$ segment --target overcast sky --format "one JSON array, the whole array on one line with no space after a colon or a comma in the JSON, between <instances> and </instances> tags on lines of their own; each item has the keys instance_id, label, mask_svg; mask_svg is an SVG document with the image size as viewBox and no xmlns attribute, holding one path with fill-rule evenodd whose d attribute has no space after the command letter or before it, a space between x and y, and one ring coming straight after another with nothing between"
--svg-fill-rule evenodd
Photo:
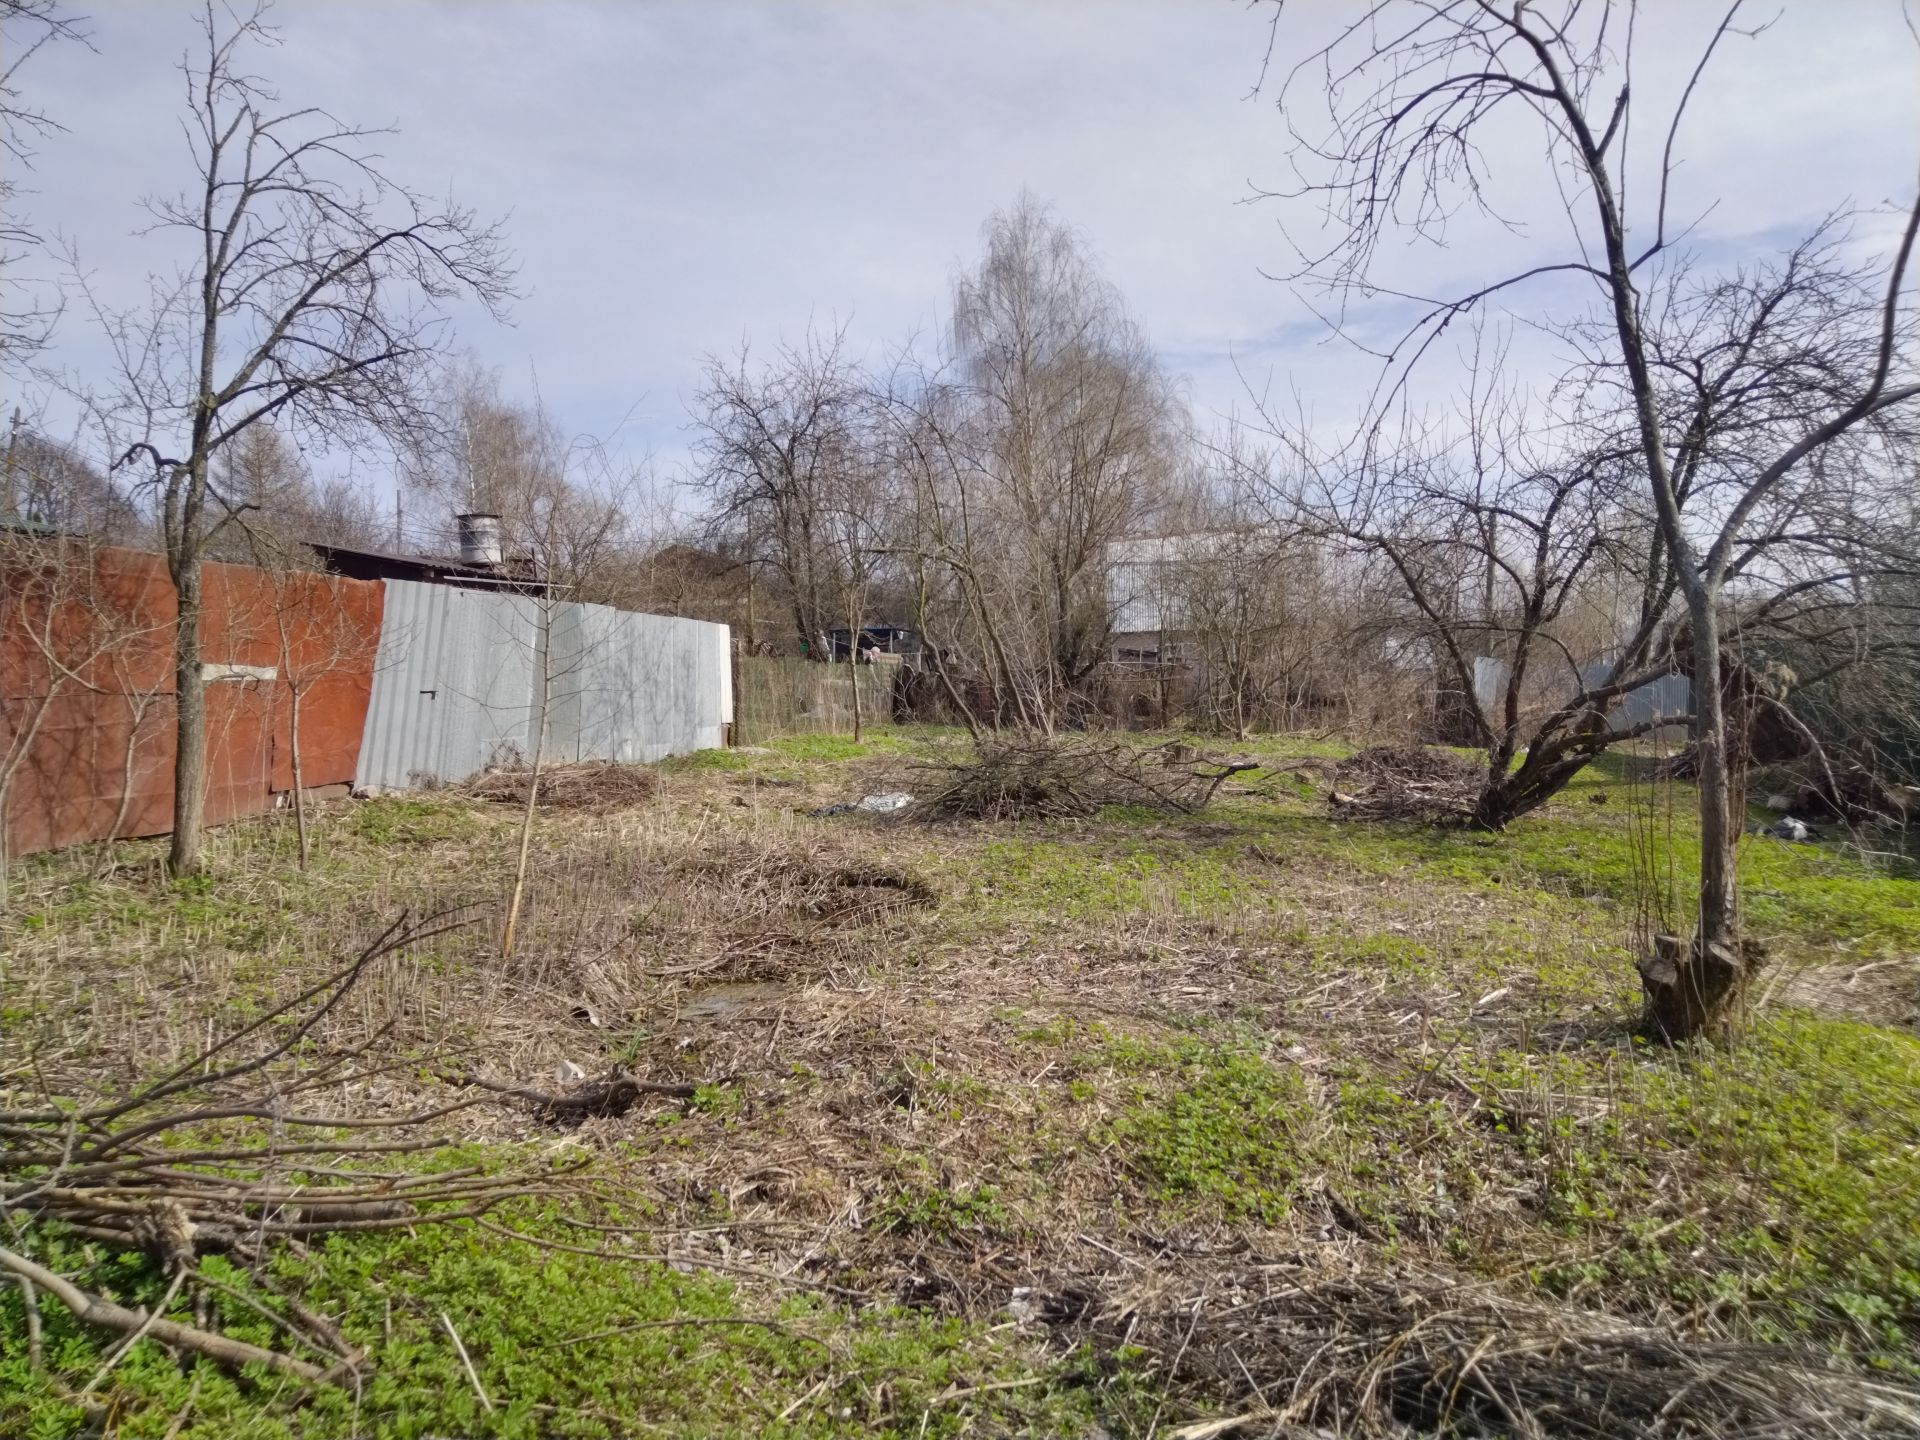
<instances>
[{"instance_id":1,"label":"overcast sky","mask_svg":"<svg viewBox=\"0 0 1920 1440\"><path fill-rule=\"evenodd\" d=\"M812 317L843 320L876 359L911 331L936 328L953 273L976 254L983 219L1026 186L1082 231L1204 416L1236 404L1236 366L1299 394L1328 425L1350 417L1371 368L1326 336L1291 289L1260 274L1289 263L1277 224L1311 225L1306 208L1245 203L1252 185L1285 183L1286 134L1269 96L1250 98L1268 39L1268 11L1227 0L1033 0L1003 4L836 0L776 3L288 0L274 12L285 43L254 61L287 100L400 131L381 146L395 178L508 218L525 293L508 328L462 314L460 340L519 387L535 373L546 401L569 431L607 436L627 417L617 446L677 463L701 354L799 333ZM1699 239L1719 256L1759 252L1834 206L1910 197L1920 156L1920 53L1896 3L1800 0L1764 38L1730 45L1682 137L1691 214L1712 199ZM176 252L136 234L138 197L184 183L177 57L193 36L190 8L164 0L100 0L91 7L94 51L68 46L36 56L20 83L67 130L40 145L25 208L74 243L104 294L127 302ZM1513 254L1559 252L1564 230L1531 141L1512 156L1523 235L1466 232L1452 248L1397 257L1400 277L1434 294ZM1682 43L1719 9L1692 0L1659 0L1648 23L1648 91L1683 83ZM55 358L84 377L105 358L77 309L65 317ZM1296 3L1280 33L1283 64L1345 7Z\"/></svg>"}]
</instances>

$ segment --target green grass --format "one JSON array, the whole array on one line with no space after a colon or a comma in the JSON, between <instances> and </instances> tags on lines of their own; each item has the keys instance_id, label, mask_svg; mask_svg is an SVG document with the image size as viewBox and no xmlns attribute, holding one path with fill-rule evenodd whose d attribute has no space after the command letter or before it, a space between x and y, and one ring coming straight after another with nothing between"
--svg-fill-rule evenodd
<instances>
[{"instance_id":1,"label":"green grass","mask_svg":"<svg viewBox=\"0 0 1920 1440\"><path fill-rule=\"evenodd\" d=\"M1760 1028L1737 1048L1650 1070L1623 1121L1641 1132L1641 1142L1691 1154L1699 1170L1697 1196L1719 1221L1712 1244L1718 1264L1703 1286L1716 1301L1738 1307L1761 1336L1780 1337L1805 1329L1852 1331L1860 1349L1912 1358L1920 1344L1920 1040L1858 1023L1795 1015Z\"/></svg>"},{"instance_id":2,"label":"green grass","mask_svg":"<svg viewBox=\"0 0 1920 1440\"><path fill-rule=\"evenodd\" d=\"M990 840L949 868L957 887L955 920L1000 925L1010 920L1070 922L1147 913L1205 918L1226 915L1262 899L1258 877L1240 867L1241 851L1237 845L1186 844L1113 833L1094 823L1074 829L1059 828L1055 833Z\"/></svg>"},{"instance_id":3,"label":"green grass","mask_svg":"<svg viewBox=\"0 0 1920 1440\"><path fill-rule=\"evenodd\" d=\"M1094 1145L1115 1147L1160 1198L1178 1203L1197 1201L1228 1217L1275 1222L1286 1216L1302 1161L1298 1122L1304 1107L1304 1089L1296 1072L1276 1067L1248 1049L1185 1037L1170 1044L1146 1045L1116 1037L1100 1047L1093 1060L1151 1078L1134 1079L1126 1108L1090 1135Z\"/></svg>"},{"instance_id":4,"label":"green grass","mask_svg":"<svg viewBox=\"0 0 1920 1440\"><path fill-rule=\"evenodd\" d=\"M1337 1229L1361 1266L1405 1263L1703 1329L1807 1342L1909 1372L1920 1349L1920 1039L1887 1026L1771 1010L1734 1047L1668 1052L1630 1043L1636 913L1651 865L1675 914L1688 900L1691 789L1651 792L1611 760L1502 835L1330 819L1323 791L1271 770L1197 817L1113 807L1088 820L923 827L803 819L821 795L859 794L955 742L951 734L878 729L862 742L815 735L679 758L641 836L621 817L540 819L532 955L620 966L637 1008L602 1058L688 1078L729 1077L630 1123L600 1161L631 1210L667 1227L729 1221L726 1199L807 1237L842 1212L849 1284L886 1297L902 1263L945 1273L1087 1233L1115 1246L1154 1284L1164 1236L1190 1228L1261 1255L1292 1256ZM372 1363L360 1402L176 1362L143 1344L104 1385L114 1435L238 1437L922 1434L1144 1434L1159 1403L1150 1378L1080 1352L1047 1361L983 1301L963 1319L562 1252L461 1226L347 1240L273 1258L264 1279L336 1317ZM492 813L431 793L327 808L317 820L315 869L296 874L281 820L217 832L214 879L170 887L142 870L62 884L54 861L33 861L1 942L38 948L42 1009L5 1000L0 1026L55 1051L64 1009L129 982L164 1000L169 974L214 976L203 1007L224 1024L271 1002L286 954L313 960L362 917L338 899L377 890L384 904L488 898L503 861ZM755 912L740 932L778 935L799 981L770 1028L681 1025L673 987L646 972L719 953L730 875L661 901L649 878L684 842L892 865L938 879L939 902L822 935ZM1752 840L1741 851L1746 920L1790 959L1820 965L1920 950L1920 884L1832 848ZM26 1368L17 1291L0 1285L0 1436L87 1433L73 1397L111 1343L47 1304L49 1371ZM36 1231L41 1258L133 1304L161 1291L151 1267ZM453 936L418 958L423 987L499 965L485 941ZM549 1242L605 1244L528 1200L509 1222ZM1343 747L1284 739L1208 747L1280 761ZM275 1337L253 1311L222 1301L218 1327L265 1344ZM483 1409L447 1335L442 1310L460 1331L496 1411ZM743 774L800 784L736 806ZM590 945L568 906L612 906ZM713 924L693 949L677 906ZM596 879L568 889L576 851ZM209 1271L242 1288L248 1277L211 1259ZM561 1028L588 1063L594 1038ZM807 968L831 948L831 984Z\"/></svg>"},{"instance_id":5,"label":"green grass","mask_svg":"<svg viewBox=\"0 0 1920 1440\"><path fill-rule=\"evenodd\" d=\"M205 1440L317 1440L354 1436L617 1437L650 1433L713 1436L954 1435L984 1427L996 1433L1078 1434L1093 1427L1097 1398L1074 1365L1043 1365L985 1325L883 1306L854 1313L805 1295L756 1310L723 1278L654 1264L564 1253L458 1224L329 1241L303 1255L281 1254L269 1266L270 1291L221 1258L204 1258L201 1272L284 1315L275 1291L336 1317L345 1336L368 1356L364 1390L292 1387L263 1375L234 1375L204 1362L181 1365L152 1343L137 1347L114 1372L114 1434L130 1439L168 1434ZM100 1365L100 1336L81 1332L59 1305L45 1301L47 1369L36 1373L26 1363L19 1292L0 1289L0 1433L23 1440L55 1440L90 1432L84 1407L69 1398ZM148 1261L41 1234L43 1261L129 1305L154 1304L166 1287ZM254 1308L216 1294L217 1328L237 1338L272 1347L287 1342ZM523 1203L503 1216L510 1229L589 1248L597 1239ZM478 1397L446 1328L451 1321L493 1409ZM956 1405L941 1393L1012 1380L1035 1382L986 1390Z\"/></svg>"},{"instance_id":6,"label":"green grass","mask_svg":"<svg viewBox=\"0 0 1920 1440\"><path fill-rule=\"evenodd\" d=\"M665 774L684 774L744 772L754 769L755 756L731 749L706 749L669 757L659 762L657 768Z\"/></svg>"},{"instance_id":7,"label":"green grass","mask_svg":"<svg viewBox=\"0 0 1920 1440\"><path fill-rule=\"evenodd\" d=\"M1549 809L1523 817L1497 836L1429 825L1330 821L1317 795L1297 796L1276 806L1240 805L1235 819L1273 846L1316 855L1377 876L1409 876L1448 885L1536 894L1614 910L1630 907L1650 890L1671 917L1685 917L1698 880L1696 819L1692 786L1675 781L1657 791L1629 780L1633 758L1608 756L1581 774ZM1834 846L1793 844L1748 835L1738 853L1743 914L1755 932L1804 951L1846 941L1864 955L1910 952L1920 947L1920 884L1907 874L1869 867Z\"/></svg>"},{"instance_id":8,"label":"green grass","mask_svg":"<svg viewBox=\"0 0 1920 1440\"><path fill-rule=\"evenodd\" d=\"M447 797L391 795L377 795L351 807L348 830L355 838L377 846L427 846L470 838L482 830L482 822L466 804Z\"/></svg>"}]
</instances>

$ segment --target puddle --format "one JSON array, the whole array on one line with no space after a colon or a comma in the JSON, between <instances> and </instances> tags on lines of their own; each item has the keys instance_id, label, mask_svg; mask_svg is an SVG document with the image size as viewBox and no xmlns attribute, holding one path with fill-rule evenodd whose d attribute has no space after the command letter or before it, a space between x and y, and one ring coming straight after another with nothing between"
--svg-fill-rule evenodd
<instances>
[{"instance_id":1,"label":"puddle","mask_svg":"<svg viewBox=\"0 0 1920 1440\"><path fill-rule=\"evenodd\" d=\"M789 993L790 987L772 982L748 982L713 985L705 987L690 997L680 1008L680 1019L703 1019L724 1018L783 997Z\"/></svg>"}]
</instances>

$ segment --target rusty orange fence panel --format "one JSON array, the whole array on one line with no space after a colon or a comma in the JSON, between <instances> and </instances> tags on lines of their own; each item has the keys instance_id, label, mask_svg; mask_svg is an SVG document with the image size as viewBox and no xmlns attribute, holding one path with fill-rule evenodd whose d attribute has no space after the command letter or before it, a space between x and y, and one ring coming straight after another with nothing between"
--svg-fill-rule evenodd
<instances>
[{"instance_id":1,"label":"rusty orange fence panel","mask_svg":"<svg viewBox=\"0 0 1920 1440\"><path fill-rule=\"evenodd\" d=\"M0 774L8 855L94 840L165 833L171 823L174 747L174 595L162 556L71 541L9 536L0 541ZM351 781L370 692L382 610L381 584L210 562L205 568L201 646L208 710L207 819L214 823L266 810L294 784L292 738L297 710L301 783L308 788Z\"/></svg>"}]
</instances>

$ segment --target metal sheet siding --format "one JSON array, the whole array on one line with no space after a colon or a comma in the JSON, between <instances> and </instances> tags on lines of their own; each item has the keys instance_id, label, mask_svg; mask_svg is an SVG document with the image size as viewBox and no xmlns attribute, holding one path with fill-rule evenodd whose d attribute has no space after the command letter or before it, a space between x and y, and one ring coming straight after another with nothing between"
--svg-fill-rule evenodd
<instances>
[{"instance_id":1,"label":"metal sheet siding","mask_svg":"<svg viewBox=\"0 0 1920 1440\"><path fill-rule=\"evenodd\" d=\"M730 671L727 627L711 623L615 610L604 606L569 604L556 607L553 642L553 724L548 753L569 760L604 759L640 764L725 743L725 726L731 718Z\"/></svg>"},{"instance_id":2,"label":"metal sheet siding","mask_svg":"<svg viewBox=\"0 0 1920 1440\"><path fill-rule=\"evenodd\" d=\"M168 832L172 820L174 747L173 651L176 599L161 556L144 552L53 539L9 544L0 558L0 608L11 612L0 632L0 752L17 743L14 726L32 726L0 816L13 855L88 841ZM378 584L211 562L206 566L200 639L207 677L206 819L210 824L267 811L292 784L293 691L299 690L301 782L311 788L351 779L363 727L383 598ZM28 621L48 639L51 656L31 641Z\"/></svg>"},{"instance_id":3,"label":"metal sheet siding","mask_svg":"<svg viewBox=\"0 0 1920 1440\"><path fill-rule=\"evenodd\" d=\"M604 606L558 603L402 581L389 581L376 668L355 787L368 791L410 788L431 781L460 781L489 765L524 759L533 754L542 659L543 621L551 621L546 757L555 763L595 758L640 763L723 744L732 712L729 633L725 625L619 611Z\"/></svg>"},{"instance_id":4,"label":"metal sheet siding","mask_svg":"<svg viewBox=\"0 0 1920 1440\"><path fill-rule=\"evenodd\" d=\"M354 787L369 792L409 788L428 782L465 779L492 762L529 754L539 631L537 602L525 597L484 593L416 582L388 580L376 667Z\"/></svg>"}]
</instances>

